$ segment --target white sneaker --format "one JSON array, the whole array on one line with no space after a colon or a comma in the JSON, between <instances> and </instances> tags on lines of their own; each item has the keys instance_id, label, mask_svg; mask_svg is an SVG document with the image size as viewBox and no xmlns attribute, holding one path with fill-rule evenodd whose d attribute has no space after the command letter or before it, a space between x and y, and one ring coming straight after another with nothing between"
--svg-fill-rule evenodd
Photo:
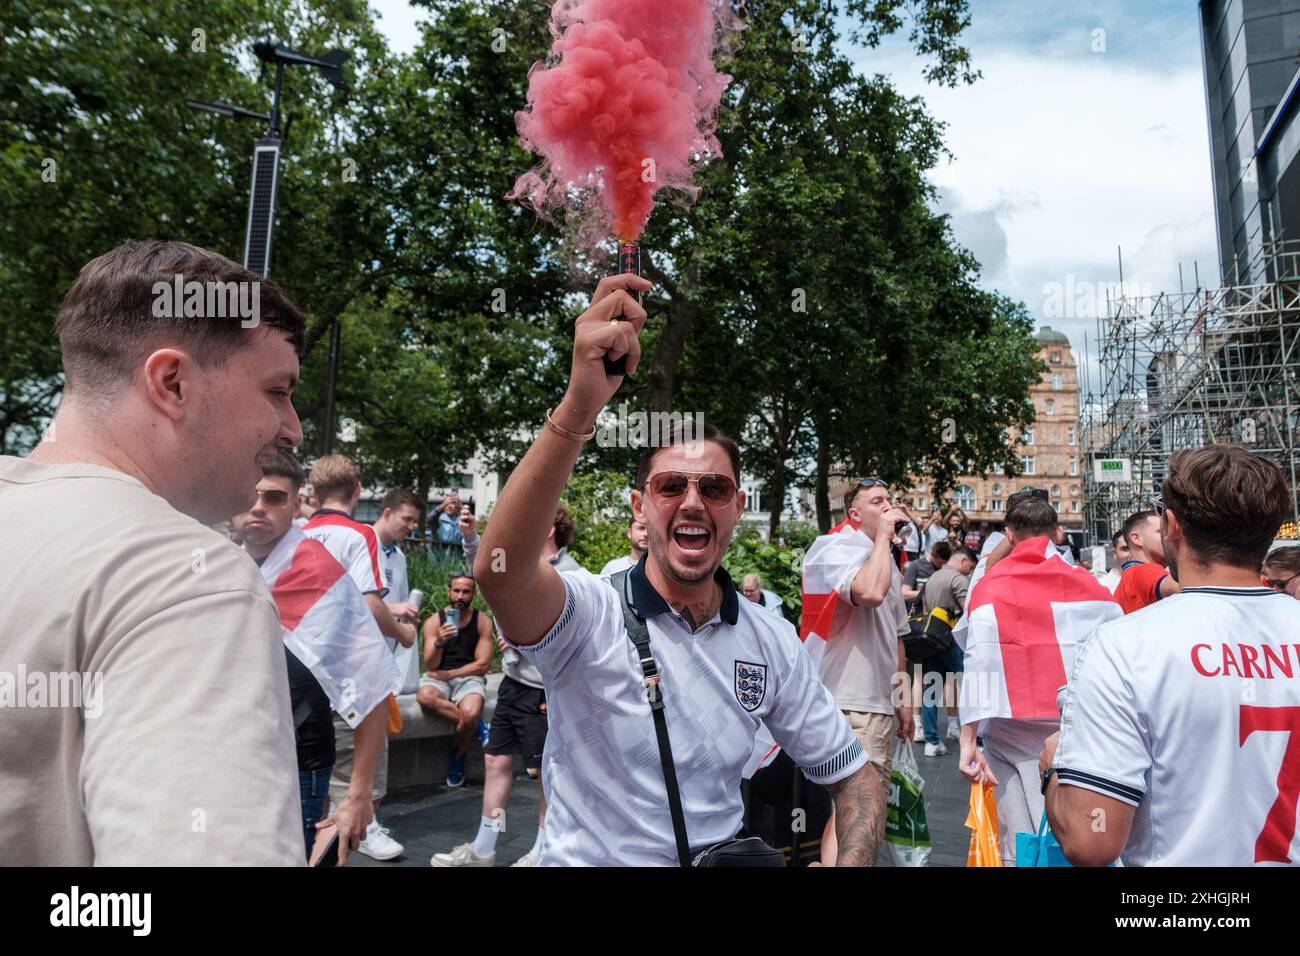
<instances>
[{"instance_id":1,"label":"white sneaker","mask_svg":"<svg viewBox=\"0 0 1300 956\"><path fill-rule=\"evenodd\" d=\"M484 867L493 867L495 863L495 852L484 859L473 854L471 842L456 846L450 853L440 853L434 854L430 861L430 867L459 867L463 866Z\"/></svg>"},{"instance_id":2,"label":"white sneaker","mask_svg":"<svg viewBox=\"0 0 1300 956\"><path fill-rule=\"evenodd\" d=\"M925 738L922 720L918 719L914 721L914 729L913 742L922 742Z\"/></svg>"},{"instance_id":3,"label":"white sneaker","mask_svg":"<svg viewBox=\"0 0 1300 956\"><path fill-rule=\"evenodd\" d=\"M960 725L956 720L949 718L947 729L947 739L957 740L960 739Z\"/></svg>"},{"instance_id":4,"label":"white sneaker","mask_svg":"<svg viewBox=\"0 0 1300 956\"><path fill-rule=\"evenodd\" d=\"M925 747L925 756L930 757L946 755L948 751L945 744L941 742L936 744L927 743Z\"/></svg>"},{"instance_id":5,"label":"white sneaker","mask_svg":"<svg viewBox=\"0 0 1300 956\"><path fill-rule=\"evenodd\" d=\"M536 867L538 864L538 855L535 850L531 850L526 854L520 858L510 866L514 867Z\"/></svg>"},{"instance_id":6,"label":"white sneaker","mask_svg":"<svg viewBox=\"0 0 1300 956\"><path fill-rule=\"evenodd\" d=\"M394 859L402 854L404 847L389 836L389 830L381 825L373 818L367 829L366 838L358 845L358 851L378 861L386 861Z\"/></svg>"}]
</instances>

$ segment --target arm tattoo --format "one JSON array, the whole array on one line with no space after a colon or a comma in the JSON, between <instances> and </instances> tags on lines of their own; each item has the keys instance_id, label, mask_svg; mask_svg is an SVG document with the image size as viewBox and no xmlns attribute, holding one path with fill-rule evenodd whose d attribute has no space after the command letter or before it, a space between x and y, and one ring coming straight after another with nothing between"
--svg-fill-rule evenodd
<instances>
[{"instance_id":1,"label":"arm tattoo","mask_svg":"<svg viewBox=\"0 0 1300 956\"><path fill-rule=\"evenodd\" d=\"M834 803L838 845L837 866L874 866L884 836L887 807L887 790L883 775L874 764L868 763L852 775L826 788Z\"/></svg>"}]
</instances>

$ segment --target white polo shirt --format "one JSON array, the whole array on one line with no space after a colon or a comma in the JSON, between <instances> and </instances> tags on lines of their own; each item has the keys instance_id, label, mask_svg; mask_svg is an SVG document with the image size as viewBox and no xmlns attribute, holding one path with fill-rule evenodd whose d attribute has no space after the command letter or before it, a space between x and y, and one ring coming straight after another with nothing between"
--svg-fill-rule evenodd
<instances>
[{"instance_id":1,"label":"white polo shirt","mask_svg":"<svg viewBox=\"0 0 1300 956\"><path fill-rule=\"evenodd\" d=\"M643 561L628 573L633 606L647 621L651 649L661 673L666 719L690 843L694 851L737 835L743 811L739 785L761 723L814 783L829 784L847 778L867 762L861 746L820 681L791 624L742 598L723 569L714 576L724 590L720 613L694 633L647 581ZM542 774L548 805L541 865L678 865L675 843L653 721L634 647L626 633L620 597L609 584L585 570L562 572L567 597L560 618L539 643L517 648L537 663L547 687L549 727Z\"/></svg>"},{"instance_id":2,"label":"white polo shirt","mask_svg":"<svg viewBox=\"0 0 1300 956\"><path fill-rule=\"evenodd\" d=\"M1054 764L1060 784L1092 790L1137 807L1131 833L1121 857L1125 865L1232 866L1300 861L1295 822L1300 773L1300 618L1294 598L1263 588L1188 587L1177 594L1100 627L1079 651L1069 685Z\"/></svg>"}]
</instances>

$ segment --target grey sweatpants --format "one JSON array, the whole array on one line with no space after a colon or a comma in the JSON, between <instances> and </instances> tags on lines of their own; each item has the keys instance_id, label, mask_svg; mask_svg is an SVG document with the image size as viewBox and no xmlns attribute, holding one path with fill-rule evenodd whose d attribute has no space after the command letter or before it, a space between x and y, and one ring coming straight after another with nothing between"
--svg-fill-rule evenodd
<instances>
[{"instance_id":1,"label":"grey sweatpants","mask_svg":"<svg viewBox=\"0 0 1300 956\"><path fill-rule=\"evenodd\" d=\"M1044 799L1040 790L1041 783L1038 768L1038 757L1048 736L1060 728L1057 722L996 719L989 721L983 733L984 755L999 784L995 791L1003 865L1015 866L1016 833L1023 832L1037 833L1044 810Z\"/></svg>"}]
</instances>

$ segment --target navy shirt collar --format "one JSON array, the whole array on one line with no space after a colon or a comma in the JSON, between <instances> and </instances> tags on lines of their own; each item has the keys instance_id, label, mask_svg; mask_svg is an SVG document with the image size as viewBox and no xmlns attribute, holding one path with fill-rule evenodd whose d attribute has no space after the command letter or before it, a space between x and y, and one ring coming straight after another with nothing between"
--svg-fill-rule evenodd
<instances>
[{"instance_id":1,"label":"navy shirt collar","mask_svg":"<svg viewBox=\"0 0 1300 956\"><path fill-rule=\"evenodd\" d=\"M645 569L648 553L627 573L632 607L641 618L646 619L671 610L670 605L655 589L646 575ZM739 615L739 594L726 570L719 565L713 579L722 587L722 600L720 615L723 621L732 626L736 625Z\"/></svg>"}]
</instances>

